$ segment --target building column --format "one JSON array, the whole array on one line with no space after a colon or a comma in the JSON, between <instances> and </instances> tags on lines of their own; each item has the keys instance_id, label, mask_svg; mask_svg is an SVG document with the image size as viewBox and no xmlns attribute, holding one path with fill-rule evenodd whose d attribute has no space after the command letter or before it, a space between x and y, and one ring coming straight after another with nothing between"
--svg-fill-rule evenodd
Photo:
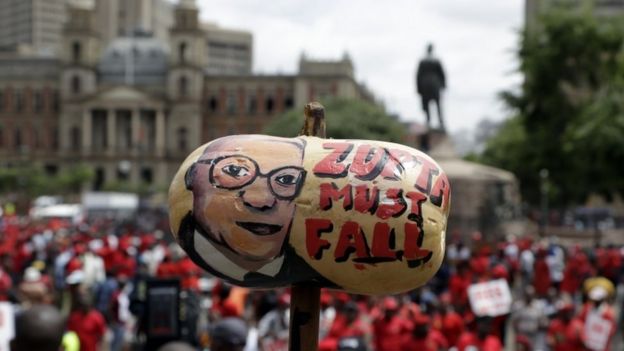
<instances>
[{"instance_id":1,"label":"building column","mask_svg":"<svg viewBox=\"0 0 624 351\"><path fill-rule=\"evenodd\" d=\"M90 108L83 111L82 130L82 151L83 155L88 155L91 153L92 139L92 117Z\"/></svg>"},{"instance_id":2,"label":"building column","mask_svg":"<svg viewBox=\"0 0 624 351\"><path fill-rule=\"evenodd\" d=\"M165 123L165 117L164 112L161 108L156 110L155 133L155 137L156 157L163 157L165 154L165 128L166 130Z\"/></svg>"},{"instance_id":3,"label":"building column","mask_svg":"<svg viewBox=\"0 0 624 351\"><path fill-rule=\"evenodd\" d=\"M116 115L114 110L105 110L107 117L107 152L110 156L114 155L117 149L116 135L117 130L116 125Z\"/></svg>"},{"instance_id":4,"label":"building column","mask_svg":"<svg viewBox=\"0 0 624 351\"><path fill-rule=\"evenodd\" d=\"M131 119L132 141L132 152L135 154L139 152L140 134L140 110L137 108L131 110Z\"/></svg>"}]
</instances>

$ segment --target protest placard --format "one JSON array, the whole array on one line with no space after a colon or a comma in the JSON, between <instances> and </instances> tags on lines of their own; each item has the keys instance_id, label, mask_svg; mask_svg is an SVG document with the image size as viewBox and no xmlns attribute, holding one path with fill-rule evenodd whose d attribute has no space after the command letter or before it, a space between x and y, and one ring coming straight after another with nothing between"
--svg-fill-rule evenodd
<instances>
[{"instance_id":1,"label":"protest placard","mask_svg":"<svg viewBox=\"0 0 624 351\"><path fill-rule=\"evenodd\" d=\"M585 346L589 349L599 351L605 350L613 327L612 322L603 318L597 313L589 313L586 320L585 327Z\"/></svg>"},{"instance_id":2,"label":"protest placard","mask_svg":"<svg viewBox=\"0 0 624 351\"><path fill-rule=\"evenodd\" d=\"M9 351L9 344L11 340L14 336L15 331L14 320L14 310L13 305L7 302L0 302L0 351Z\"/></svg>"},{"instance_id":3,"label":"protest placard","mask_svg":"<svg viewBox=\"0 0 624 351\"><path fill-rule=\"evenodd\" d=\"M494 317L510 313L512 299L508 283L503 279L499 279L486 282L474 284L470 285L468 289L468 295L472 310L478 316L487 316Z\"/></svg>"}]
</instances>

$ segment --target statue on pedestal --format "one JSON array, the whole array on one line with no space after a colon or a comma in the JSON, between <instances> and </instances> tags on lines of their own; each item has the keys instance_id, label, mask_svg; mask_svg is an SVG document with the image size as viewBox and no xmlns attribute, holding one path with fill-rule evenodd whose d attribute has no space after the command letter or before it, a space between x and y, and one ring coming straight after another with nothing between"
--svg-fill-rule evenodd
<instances>
[{"instance_id":1,"label":"statue on pedestal","mask_svg":"<svg viewBox=\"0 0 624 351\"><path fill-rule=\"evenodd\" d=\"M427 45L427 51L426 55L419 63L416 75L416 83L417 93L421 96L422 108L426 115L427 123L427 127L430 127L431 120L430 105L432 101L436 103L439 122L439 127L441 131L445 131L445 129L440 99L440 91L446 88L446 81L444 71L440 62L433 54L434 47L431 43Z\"/></svg>"}]
</instances>

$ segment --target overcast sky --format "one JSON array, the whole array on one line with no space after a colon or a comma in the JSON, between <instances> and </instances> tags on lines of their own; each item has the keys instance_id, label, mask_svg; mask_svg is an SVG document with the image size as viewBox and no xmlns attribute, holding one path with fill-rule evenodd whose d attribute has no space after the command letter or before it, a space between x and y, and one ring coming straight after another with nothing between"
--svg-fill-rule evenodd
<instances>
[{"instance_id":1,"label":"overcast sky","mask_svg":"<svg viewBox=\"0 0 624 351\"><path fill-rule=\"evenodd\" d=\"M353 60L357 80L363 82L383 101L390 112L396 113L404 120L425 121L414 87L414 75L418 59L423 55L426 44L430 41L435 44L437 56L442 60L448 79L448 88L444 96L445 117L447 125L452 132L473 127L483 117L499 120L507 115L495 96L498 91L519 85L520 77L515 73L516 63L514 51L518 41L517 32L523 25L523 0L484 1L470 0L396 0L390 1L368 0L327 0L305 1L281 0L264 1L250 0L197 0L203 21L214 22L223 27L248 30L254 35L254 71L264 73L295 73L301 52L314 59L338 59L347 51Z\"/></svg>"}]
</instances>

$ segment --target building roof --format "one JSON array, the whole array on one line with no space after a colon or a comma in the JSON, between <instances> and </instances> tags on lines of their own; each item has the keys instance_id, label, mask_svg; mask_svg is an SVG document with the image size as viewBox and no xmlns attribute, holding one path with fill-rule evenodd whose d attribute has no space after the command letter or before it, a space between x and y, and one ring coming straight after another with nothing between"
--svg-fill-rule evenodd
<instances>
[{"instance_id":1,"label":"building roof","mask_svg":"<svg viewBox=\"0 0 624 351\"><path fill-rule=\"evenodd\" d=\"M164 84L166 80L166 76L168 68L168 48L164 43L146 33L137 33L132 37L121 37L113 40L104 52L98 66L98 70L102 84L103 83L139 85L145 85Z\"/></svg>"}]
</instances>

